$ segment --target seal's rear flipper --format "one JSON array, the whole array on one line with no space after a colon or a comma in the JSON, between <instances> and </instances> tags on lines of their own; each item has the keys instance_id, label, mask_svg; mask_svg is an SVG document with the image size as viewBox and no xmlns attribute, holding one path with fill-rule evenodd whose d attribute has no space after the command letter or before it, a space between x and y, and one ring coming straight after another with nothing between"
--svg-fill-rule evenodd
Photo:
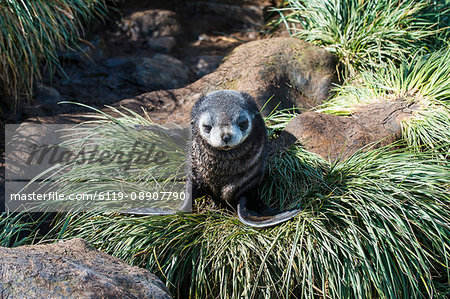
<instances>
[{"instance_id":1,"label":"seal's rear flipper","mask_svg":"<svg viewBox=\"0 0 450 299\"><path fill-rule=\"evenodd\" d=\"M261 228L267 227L274 226L287 221L298 215L301 211L300 209L296 209L282 212L276 212L269 208L267 208L260 213L253 211L247 209L246 204L247 200L245 197L241 197L240 201L237 208L238 216L239 220L244 224L252 227Z\"/></svg>"}]
</instances>

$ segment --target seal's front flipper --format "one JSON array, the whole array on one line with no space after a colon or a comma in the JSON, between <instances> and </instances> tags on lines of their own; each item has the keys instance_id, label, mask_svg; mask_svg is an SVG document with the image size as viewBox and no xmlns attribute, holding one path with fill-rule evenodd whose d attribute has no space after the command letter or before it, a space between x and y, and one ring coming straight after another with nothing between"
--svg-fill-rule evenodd
<instances>
[{"instance_id":1,"label":"seal's front flipper","mask_svg":"<svg viewBox=\"0 0 450 299\"><path fill-rule=\"evenodd\" d=\"M246 205L247 201L246 197L241 197L240 201L237 208L238 216L239 220L244 224L252 227L261 228L267 227L274 226L287 221L298 215L301 211L300 209L288 210L289 211L279 212L275 211L269 208L266 208L260 212L248 210Z\"/></svg>"}]
</instances>

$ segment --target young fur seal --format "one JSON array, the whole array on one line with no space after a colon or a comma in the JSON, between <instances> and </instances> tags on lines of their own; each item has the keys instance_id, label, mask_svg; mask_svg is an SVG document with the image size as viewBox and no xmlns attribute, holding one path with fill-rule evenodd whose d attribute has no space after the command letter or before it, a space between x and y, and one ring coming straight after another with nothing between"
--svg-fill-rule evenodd
<instances>
[{"instance_id":1,"label":"young fur seal","mask_svg":"<svg viewBox=\"0 0 450 299\"><path fill-rule=\"evenodd\" d=\"M209 94L201 98L194 104L191 114L191 127L188 160L187 190L188 202L204 195L210 195L214 202L220 206L237 207L239 220L244 224L255 227L266 227L275 225L291 219L298 214L301 210L292 210L284 212L275 211L267 207L261 202L258 192L258 188L263 176L268 154L268 139L264 121L253 98L246 93L229 90L221 90Z\"/></svg>"}]
</instances>

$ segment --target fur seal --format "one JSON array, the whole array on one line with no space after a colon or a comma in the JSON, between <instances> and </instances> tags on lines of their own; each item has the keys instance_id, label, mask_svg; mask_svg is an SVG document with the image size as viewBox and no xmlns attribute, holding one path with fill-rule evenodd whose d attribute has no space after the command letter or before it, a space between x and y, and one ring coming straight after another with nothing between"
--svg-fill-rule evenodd
<instances>
[{"instance_id":1,"label":"fur seal","mask_svg":"<svg viewBox=\"0 0 450 299\"><path fill-rule=\"evenodd\" d=\"M269 227L286 221L297 215L301 210L292 210L284 212L275 211L267 207L261 202L258 192L258 187L263 177L268 154L268 141L267 132L264 121L254 100L249 94L230 90L219 90L202 97L194 104L191 114L190 137L187 163L188 169L186 188L188 202L204 195L209 195L216 204L222 207L237 207L238 215L241 222L252 227Z\"/></svg>"}]
</instances>

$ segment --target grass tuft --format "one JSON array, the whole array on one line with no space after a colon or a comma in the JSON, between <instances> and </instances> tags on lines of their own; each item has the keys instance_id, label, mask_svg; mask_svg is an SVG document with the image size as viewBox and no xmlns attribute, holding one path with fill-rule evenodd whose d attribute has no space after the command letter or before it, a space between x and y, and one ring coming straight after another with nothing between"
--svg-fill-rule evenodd
<instances>
[{"instance_id":1,"label":"grass tuft","mask_svg":"<svg viewBox=\"0 0 450 299\"><path fill-rule=\"evenodd\" d=\"M83 104L72 103L94 110L98 113L84 116L89 119L81 124L61 130L64 141L60 145L63 150L71 153L68 159L61 161L34 178L31 182L43 180L40 188L45 188L46 192L55 191L66 194L85 194L92 197L107 199L99 209L116 211L118 206L124 208L125 201L135 209L146 207L144 199L150 198L153 192L158 192L158 197L169 196L160 192L173 192L172 199L184 190L186 153L187 145L187 130L175 124L170 130L153 123L144 110L142 115L125 108L123 112L113 107L109 107L117 117L113 117L99 110ZM92 205L88 202L81 201L78 205L71 202L49 202L48 210L65 210L78 211L90 208L97 209L96 204ZM164 207L169 208L178 202L161 201L152 201L152 207ZM37 205L42 208L42 204Z\"/></svg>"},{"instance_id":2,"label":"grass tuft","mask_svg":"<svg viewBox=\"0 0 450 299\"><path fill-rule=\"evenodd\" d=\"M38 218L37 216L25 213L11 213L9 214L4 212L0 214L0 246L9 247L15 247L32 243L38 236L37 226L45 220L43 219L32 220L34 218Z\"/></svg>"},{"instance_id":3,"label":"grass tuft","mask_svg":"<svg viewBox=\"0 0 450 299\"><path fill-rule=\"evenodd\" d=\"M444 297L445 285L449 281L450 213L447 207L450 203L450 172L448 161L440 159L428 153L411 153L404 151L393 151L385 148L366 152L359 152L346 161L330 165L308 184L291 186L304 197L295 199L304 210L296 219L273 228L258 230L243 226L231 212L210 211L205 213L134 217L117 213L109 214L101 213L67 214L61 220L57 231L61 238L82 237L98 248L136 265L147 268L161 277L177 297L251 297L274 298L328 296L334 298L391 298ZM298 151L290 158L297 157L305 172L315 168L308 153ZM276 181L284 178L270 177Z\"/></svg>"},{"instance_id":4,"label":"grass tuft","mask_svg":"<svg viewBox=\"0 0 450 299\"><path fill-rule=\"evenodd\" d=\"M280 14L280 18L274 25L284 24L293 36L323 47L338 56L344 67L344 75L353 76L363 68L379 69L383 62L390 60L398 61L422 49L438 48L443 44L448 43L448 39L450 20L448 16L450 9L449 3L441 1L417 0L384 0L380 1L372 0L365 1L355 0L328 0L312 1L288 0L285 7L274 9Z\"/></svg>"},{"instance_id":5,"label":"grass tuft","mask_svg":"<svg viewBox=\"0 0 450 299\"><path fill-rule=\"evenodd\" d=\"M6 98L11 99L8 104L15 109L19 107L21 98L29 98L32 94L33 84L41 79L41 62L52 74L55 69L60 69L57 51L76 46L74 42L82 33L82 22L94 17L103 17L107 14L104 0L69 0L59 1L53 0L49 1L33 0L28 1L12 0L9 1L0 1L0 89Z\"/></svg>"}]
</instances>

